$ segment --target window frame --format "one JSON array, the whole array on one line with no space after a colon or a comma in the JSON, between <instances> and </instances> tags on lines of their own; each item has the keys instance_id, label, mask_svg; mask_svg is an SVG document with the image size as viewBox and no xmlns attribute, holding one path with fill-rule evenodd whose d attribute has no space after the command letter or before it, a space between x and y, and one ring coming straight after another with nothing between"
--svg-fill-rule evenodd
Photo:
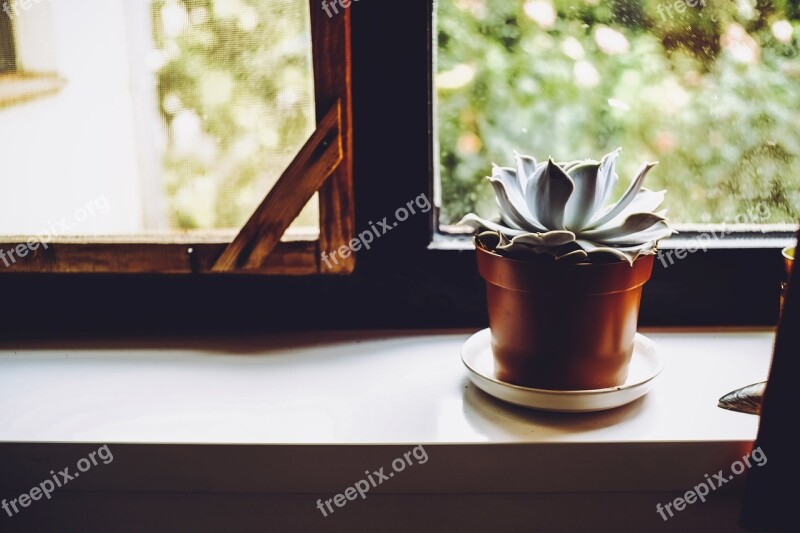
<instances>
[{"instance_id":1,"label":"window frame","mask_svg":"<svg viewBox=\"0 0 800 533\"><path fill-rule=\"evenodd\" d=\"M5 67L0 62L0 75L17 72L17 55L13 21L10 17L4 16L0 22L0 52L6 50L8 63ZM1 37L5 34L5 38Z\"/></svg>"},{"instance_id":2,"label":"window frame","mask_svg":"<svg viewBox=\"0 0 800 533\"><path fill-rule=\"evenodd\" d=\"M220 266L220 258L242 239L247 224L234 239L215 237L200 231L186 235L101 237L56 237L42 245L36 244L37 236L0 236L0 250L17 250L18 260L0 266L0 274L17 273L57 273L168 274L229 273L273 275L350 274L355 267L355 256L344 258L333 268L323 268L320 259L321 251L346 245L353 238L353 171L350 33L350 14L348 9L333 18L326 17L315 1L309 0L312 47L312 58L318 130L327 115L338 106L338 122L334 128L340 156L331 173L310 175L315 160L325 155L312 142L315 132L298 155L295 162L307 151L311 161L298 169L294 176L283 175L279 181L291 180L283 190L300 191L305 188L302 198L295 193L271 198L272 190L257 209L249 223L253 225L260 219L261 225L271 227L270 232L260 231L248 236L236 265ZM288 225L317 190L319 194L320 225L318 238L284 236ZM246 268L238 264L247 259L246 252L268 238L286 238L270 246L265 258ZM302 186L313 179L324 183L311 189ZM285 221L272 216L278 210L285 210ZM332 139L323 139L325 145Z\"/></svg>"},{"instance_id":3,"label":"window frame","mask_svg":"<svg viewBox=\"0 0 800 533\"><path fill-rule=\"evenodd\" d=\"M376 241L370 250L359 250L356 268L350 276L265 276L79 275L37 274L0 276L0 292L6 305L0 306L0 324L9 337L153 334L177 334L214 331L224 333L324 329L382 329L481 328L487 325L484 282L478 274L473 251L467 246L443 245L435 223L439 215L434 208L425 216L413 216ZM422 193L433 199L434 154L433 121L433 1L404 3L401 10L391 2L355 2L347 11L352 13L353 98L355 233L365 229ZM723 326L773 326L776 322L783 265L778 242L770 239L745 248L715 248L688 256L666 270L657 261L651 280L645 285L640 317L640 326L718 327ZM679 240L670 240L663 247L681 246ZM789 234L777 234L776 240L787 239ZM719 241L725 245L738 234Z\"/></svg>"}]
</instances>

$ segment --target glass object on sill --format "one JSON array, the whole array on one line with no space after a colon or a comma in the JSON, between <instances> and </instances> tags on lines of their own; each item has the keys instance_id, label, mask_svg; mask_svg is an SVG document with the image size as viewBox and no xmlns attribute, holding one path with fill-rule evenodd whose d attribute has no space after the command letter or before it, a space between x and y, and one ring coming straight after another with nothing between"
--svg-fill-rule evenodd
<instances>
[{"instance_id":1,"label":"glass object on sill","mask_svg":"<svg viewBox=\"0 0 800 533\"><path fill-rule=\"evenodd\" d=\"M767 382L759 382L733 391L720 398L719 403L719 407L729 410L739 412L750 414L759 415Z\"/></svg>"},{"instance_id":2,"label":"glass object on sill","mask_svg":"<svg viewBox=\"0 0 800 533\"><path fill-rule=\"evenodd\" d=\"M795 247L788 247L784 249L783 248L782 252L785 268L785 274L786 278L781 284L780 307L782 311L783 308L784 299L789 278L791 274L792 266L795 256Z\"/></svg>"},{"instance_id":3,"label":"glass object on sill","mask_svg":"<svg viewBox=\"0 0 800 533\"><path fill-rule=\"evenodd\" d=\"M720 398L719 403L719 407L730 410L740 412L759 415L767 382L759 382L733 391ZM785 268L785 281L781 282L780 306L781 312L783 308L784 298L793 266L795 251L795 247L786 247L782 252Z\"/></svg>"}]
</instances>

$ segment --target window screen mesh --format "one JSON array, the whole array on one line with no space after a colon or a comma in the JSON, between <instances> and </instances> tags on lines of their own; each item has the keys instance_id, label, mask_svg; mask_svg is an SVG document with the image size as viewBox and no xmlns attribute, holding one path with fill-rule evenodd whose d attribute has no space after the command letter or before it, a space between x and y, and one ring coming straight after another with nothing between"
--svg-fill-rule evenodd
<instances>
[{"instance_id":1,"label":"window screen mesh","mask_svg":"<svg viewBox=\"0 0 800 533\"><path fill-rule=\"evenodd\" d=\"M108 235L240 228L315 129L315 111L309 3L295 0L72 0L34 3L0 19L0 71L15 68L15 76L0 76L0 94L17 94L15 101L0 106L0 143L4 165L0 174L0 197L15 199L0 211L0 235L35 234ZM318 230L316 197L299 217L294 226ZM64 84L46 83L57 78Z\"/></svg>"}]
</instances>

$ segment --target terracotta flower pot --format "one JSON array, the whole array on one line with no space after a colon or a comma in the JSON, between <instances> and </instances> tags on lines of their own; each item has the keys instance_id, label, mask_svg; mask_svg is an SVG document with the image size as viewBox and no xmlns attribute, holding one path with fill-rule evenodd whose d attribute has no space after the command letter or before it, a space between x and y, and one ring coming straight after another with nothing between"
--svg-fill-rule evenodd
<instances>
[{"instance_id":1,"label":"terracotta flower pot","mask_svg":"<svg viewBox=\"0 0 800 533\"><path fill-rule=\"evenodd\" d=\"M509 259L486 249L476 246L479 272L486 281L490 325L497 378L510 383L530 387L557 390L582 390L620 386L626 381L637 326L642 287L651 276L654 256L642 256L631 265L624 261L602 264L565 264L543 259L523 260Z\"/></svg>"}]
</instances>

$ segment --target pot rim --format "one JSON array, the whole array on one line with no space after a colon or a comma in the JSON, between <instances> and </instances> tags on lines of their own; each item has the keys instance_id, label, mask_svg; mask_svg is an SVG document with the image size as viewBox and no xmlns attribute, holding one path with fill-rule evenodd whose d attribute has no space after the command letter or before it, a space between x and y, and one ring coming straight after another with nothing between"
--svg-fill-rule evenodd
<instances>
[{"instance_id":1,"label":"pot rim","mask_svg":"<svg viewBox=\"0 0 800 533\"><path fill-rule=\"evenodd\" d=\"M484 280L491 285L518 292L540 294L611 294L625 292L639 288L650 279L655 255L641 255L632 265L623 260L606 263L559 263L551 261L532 259L527 261L508 258L481 247L476 247L476 256L479 271Z\"/></svg>"},{"instance_id":2,"label":"pot rim","mask_svg":"<svg viewBox=\"0 0 800 533\"><path fill-rule=\"evenodd\" d=\"M623 265L633 268L633 265L624 260L625 259L619 259L606 263L578 262L561 263L557 258L542 264L553 265L562 265L561 268L570 268L574 267L587 268L614 268ZM528 260L511 258L498 253L481 246L473 239L475 246L477 252L481 252L492 256L498 259L521 265L527 265L539 261L538 256L534 255L535 259ZM657 250L652 254L641 254L634 260L634 264L640 261L657 255Z\"/></svg>"}]
</instances>

